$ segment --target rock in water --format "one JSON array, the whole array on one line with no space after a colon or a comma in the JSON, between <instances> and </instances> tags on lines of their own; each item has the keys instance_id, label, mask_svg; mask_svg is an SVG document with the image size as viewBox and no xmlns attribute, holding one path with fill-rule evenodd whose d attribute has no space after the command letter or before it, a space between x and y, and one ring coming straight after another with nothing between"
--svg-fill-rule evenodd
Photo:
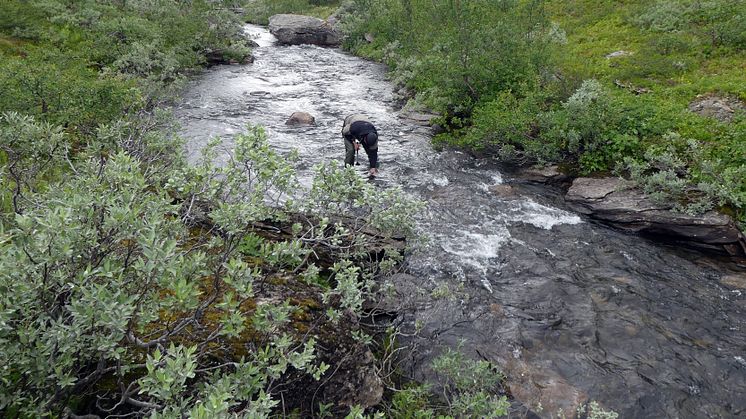
<instances>
[{"instance_id":1,"label":"rock in water","mask_svg":"<svg viewBox=\"0 0 746 419\"><path fill-rule=\"evenodd\" d=\"M286 125L295 126L302 126L315 125L315 118L310 114L306 112L294 112L285 123Z\"/></svg>"},{"instance_id":2,"label":"rock in water","mask_svg":"<svg viewBox=\"0 0 746 419\"><path fill-rule=\"evenodd\" d=\"M340 32L332 27L328 22L314 17L290 14L278 14L269 18L269 31L277 38L280 43L289 45L310 44L325 46L339 46L342 37Z\"/></svg>"}]
</instances>

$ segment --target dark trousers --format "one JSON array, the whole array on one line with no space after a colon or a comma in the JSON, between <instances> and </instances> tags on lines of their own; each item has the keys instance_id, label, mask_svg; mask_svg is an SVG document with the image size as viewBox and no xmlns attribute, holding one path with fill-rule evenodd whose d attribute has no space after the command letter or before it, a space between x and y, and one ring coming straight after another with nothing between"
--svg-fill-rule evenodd
<instances>
[{"instance_id":1,"label":"dark trousers","mask_svg":"<svg viewBox=\"0 0 746 419\"><path fill-rule=\"evenodd\" d=\"M345 146L345 165L350 166L354 165L355 161L356 154L354 145L351 140L346 139L344 140ZM368 147L367 148L365 144L361 144L368 157L369 161L369 168L373 168L370 162L377 159L377 154L378 146L377 148L377 141L372 147ZM377 162L375 166L378 166Z\"/></svg>"}]
</instances>

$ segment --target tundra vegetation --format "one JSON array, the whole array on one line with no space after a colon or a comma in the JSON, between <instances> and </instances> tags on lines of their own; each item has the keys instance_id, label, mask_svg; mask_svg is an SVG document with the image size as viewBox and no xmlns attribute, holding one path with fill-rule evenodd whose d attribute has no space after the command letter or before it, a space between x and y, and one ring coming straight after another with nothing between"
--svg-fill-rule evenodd
<instances>
[{"instance_id":1,"label":"tundra vegetation","mask_svg":"<svg viewBox=\"0 0 746 419\"><path fill-rule=\"evenodd\" d=\"M381 359L370 368L388 388L395 388L396 329L390 329L384 344L368 335L377 331L363 326L364 303L385 288L379 279L398 269L406 248L401 239L413 236L413 215L421 205L394 188L381 193L353 173L332 163L318 167L311 190L301 191L293 171L293 154L281 156L272 151L262 127L250 127L234 139L227 165L213 165L222 143L217 139L204 149L201 161L188 165L168 113L163 110L195 68L214 62L243 62L251 52L233 2L150 0L84 1L75 0L3 1L0 17L0 369L0 412L5 417L174 417L361 416L397 410L387 403L377 413L346 404L318 389L357 364L359 354L373 350ZM452 388L447 405L419 395L440 414L505 410L505 397L478 398L462 387ZM482 375L501 376L490 366L480 364ZM334 357L337 347L349 351Z\"/></svg>"},{"instance_id":2,"label":"tundra vegetation","mask_svg":"<svg viewBox=\"0 0 746 419\"><path fill-rule=\"evenodd\" d=\"M447 129L435 141L520 163L557 164L574 175L621 174L662 202L673 202L679 210L695 213L717 209L737 217L743 230L746 219L746 38L746 2L718 0L592 1L514 0L496 1L351 0L342 4L350 17L343 20L347 36L346 47L355 53L389 64L393 79L411 92L408 106L429 108L441 114L439 123ZM709 99L721 103L725 113L718 119L690 111L698 101Z\"/></svg>"}]
</instances>

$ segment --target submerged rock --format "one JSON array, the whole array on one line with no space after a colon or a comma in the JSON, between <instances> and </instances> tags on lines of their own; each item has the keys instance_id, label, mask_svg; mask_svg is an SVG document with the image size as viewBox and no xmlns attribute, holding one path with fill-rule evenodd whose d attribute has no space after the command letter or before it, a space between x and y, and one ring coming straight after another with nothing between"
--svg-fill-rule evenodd
<instances>
[{"instance_id":1,"label":"submerged rock","mask_svg":"<svg viewBox=\"0 0 746 419\"><path fill-rule=\"evenodd\" d=\"M269 30L271 34L275 36L280 43L289 45L310 44L325 46L338 46L342 38L342 34L326 21L313 17L300 15L288 14L278 14L269 18Z\"/></svg>"},{"instance_id":2,"label":"submerged rock","mask_svg":"<svg viewBox=\"0 0 746 419\"><path fill-rule=\"evenodd\" d=\"M609 223L624 230L646 233L682 241L698 247L724 251L733 256L746 256L746 239L743 234L737 227L731 217L711 211L699 216L694 216L673 211L670 206L662 205L654 202L641 191L637 189L624 189L623 180L616 178L576 178L564 198L571 209Z\"/></svg>"},{"instance_id":3,"label":"submerged rock","mask_svg":"<svg viewBox=\"0 0 746 419\"><path fill-rule=\"evenodd\" d=\"M730 287L746 290L746 272L739 273L734 273L722 276L720 280L721 283Z\"/></svg>"}]
</instances>

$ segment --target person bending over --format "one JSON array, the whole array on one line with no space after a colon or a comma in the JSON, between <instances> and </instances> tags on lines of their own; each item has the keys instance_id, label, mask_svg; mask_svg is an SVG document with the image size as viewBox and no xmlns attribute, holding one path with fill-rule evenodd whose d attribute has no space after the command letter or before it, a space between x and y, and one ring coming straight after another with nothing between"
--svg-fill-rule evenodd
<instances>
[{"instance_id":1,"label":"person bending over","mask_svg":"<svg viewBox=\"0 0 746 419\"><path fill-rule=\"evenodd\" d=\"M369 122L368 118L360 114L353 114L345 118L342 131L345 145L345 166L352 166L355 162L356 153L359 149L361 144L368 157L369 163L369 176L376 176L378 173L378 135L375 126Z\"/></svg>"}]
</instances>

